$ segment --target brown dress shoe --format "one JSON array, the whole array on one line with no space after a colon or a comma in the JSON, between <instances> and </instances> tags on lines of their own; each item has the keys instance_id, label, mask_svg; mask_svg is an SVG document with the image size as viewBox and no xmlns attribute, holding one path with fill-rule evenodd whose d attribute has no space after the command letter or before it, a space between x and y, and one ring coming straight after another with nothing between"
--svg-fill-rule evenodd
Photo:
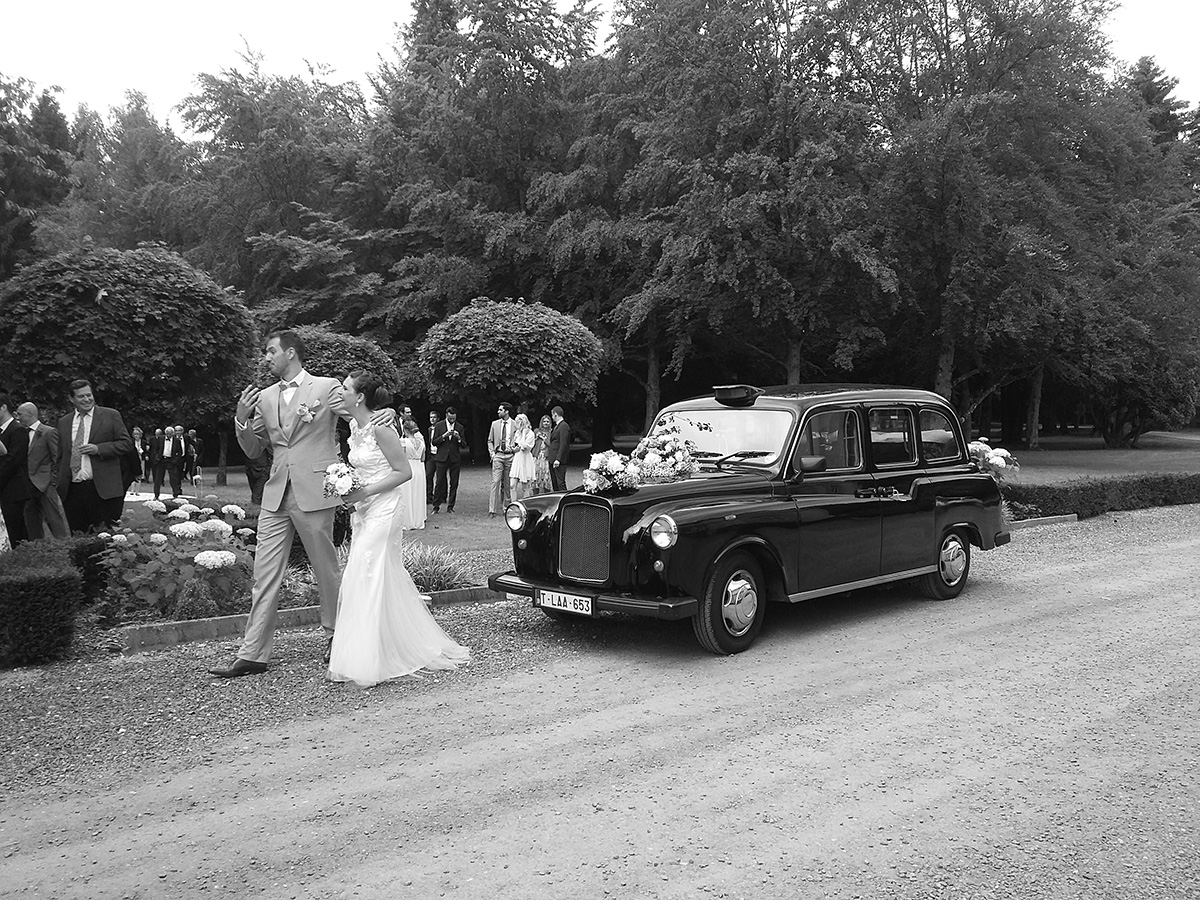
<instances>
[{"instance_id":1,"label":"brown dress shoe","mask_svg":"<svg viewBox=\"0 0 1200 900\"><path fill-rule=\"evenodd\" d=\"M237 657L230 667L222 669L209 669L210 674L223 678L231 678L264 673L267 669L267 664Z\"/></svg>"}]
</instances>

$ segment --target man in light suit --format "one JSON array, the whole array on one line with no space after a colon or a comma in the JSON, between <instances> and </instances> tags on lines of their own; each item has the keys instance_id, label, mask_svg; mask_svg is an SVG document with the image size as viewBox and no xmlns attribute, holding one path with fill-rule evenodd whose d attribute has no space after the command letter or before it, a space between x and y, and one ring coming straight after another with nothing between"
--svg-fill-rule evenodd
<instances>
[{"instance_id":1,"label":"man in light suit","mask_svg":"<svg viewBox=\"0 0 1200 900\"><path fill-rule=\"evenodd\" d=\"M60 418L58 424L60 459L57 487L71 531L110 530L122 515L126 490L121 471L121 457L133 451L132 441L118 410L97 405L90 382L83 378L70 382L67 395L75 411Z\"/></svg>"},{"instance_id":2,"label":"man in light suit","mask_svg":"<svg viewBox=\"0 0 1200 900\"><path fill-rule=\"evenodd\" d=\"M6 452L0 457L0 512L3 516L11 545L15 546L27 539L25 506L33 491L27 471L28 432L13 414L15 410L12 399L0 394L0 443Z\"/></svg>"},{"instance_id":3,"label":"man in light suit","mask_svg":"<svg viewBox=\"0 0 1200 900\"><path fill-rule=\"evenodd\" d=\"M489 517L494 517L499 513L503 513L510 500L510 477L515 448L513 441L513 435L515 424L512 418L512 404L503 401L498 408L498 418L491 423L487 440L487 446L492 465L492 482L489 497Z\"/></svg>"},{"instance_id":4,"label":"man in light suit","mask_svg":"<svg viewBox=\"0 0 1200 900\"><path fill-rule=\"evenodd\" d=\"M57 488L60 463L59 431L40 422L40 412L37 406L29 401L18 406L17 419L30 431L27 458L29 476L32 486L32 494L25 507L26 528L30 538L34 540L44 537L46 530L57 539L69 536L69 527Z\"/></svg>"},{"instance_id":5,"label":"man in light suit","mask_svg":"<svg viewBox=\"0 0 1200 900\"><path fill-rule=\"evenodd\" d=\"M273 452L272 470L264 489L258 528L251 607L244 638L235 660L228 668L209 670L213 675L230 678L265 672L274 641L278 596L295 533L300 535L319 587L322 624L327 634L326 663L335 623L341 574L332 540L334 513L341 499L323 496L324 476L327 467L339 460L336 425L341 402L341 383L334 378L316 377L304 370L305 347L301 338L289 329L269 333L264 353L270 372L281 380L262 390L247 385L239 397L234 422L237 438L248 459L259 457L269 445Z\"/></svg>"}]
</instances>

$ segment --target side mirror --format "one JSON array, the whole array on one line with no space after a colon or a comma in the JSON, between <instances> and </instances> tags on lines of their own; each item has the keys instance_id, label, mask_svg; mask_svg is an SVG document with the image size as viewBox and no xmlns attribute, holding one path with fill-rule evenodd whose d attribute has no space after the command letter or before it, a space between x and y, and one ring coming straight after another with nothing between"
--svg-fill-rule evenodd
<instances>
[{"instance_id":1,"label":"side mirror","mask_svg":"<svg viewBox=\"0 0 1200 900\"><path fill-rule=\"evenodd\" d=\"M802 456L798 458L799 466L799 470L794 477L796 481L803 480L803 475L817 473L825 471L827 463L825 456Z\"/></svg>"}]
</instances>

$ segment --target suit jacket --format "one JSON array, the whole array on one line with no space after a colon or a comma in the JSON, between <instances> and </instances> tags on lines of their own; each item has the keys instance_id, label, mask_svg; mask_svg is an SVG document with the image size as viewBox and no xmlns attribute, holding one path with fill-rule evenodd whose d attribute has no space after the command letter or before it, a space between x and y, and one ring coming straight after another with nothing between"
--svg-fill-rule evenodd
<instances>
[{"instance_id":1,"label":"suit jacket","mask_svg":"<svg viewBox=\"0 0 1200 900\"><path fill-rule=\"evenodd\" d=\"M442 420L433 426L434 430L432 442L435 450L435 462L460 463L462 447L465 443L465 431L461 423L456 421L451 429L448 420ZM457 441L450 438L451 430L457 433L459 437Z\"/></svg>"},{"instance_id":2,"label":"suit jacket","mask_svg":"<svg viewBox=\"0 0 1200 900\"><path fill-rule=\"evenodd\" d=\"M124 496L125 490L121 470L121 456L133 452L132 440L119 412L111 408L96 406L93 410L89 442L97 446L98 452L91 457L93 481L98 494L102 499L113 499ZM59 445L61 449L57 490L65 498L72 482L71 463L71 449L73 445L72 428L75 414L73 410L59 419L58 426Z\"/></svg>"},{"instance_id":3,"label":"suit jacket","mask_svg":"<svg viewBox=\"0 0 1200 900\"><path fill-rule=\"evenodd\" d=\"M487 447L490 456L498 453L503 442L503 429L505 425L504 421L500 419L492 420L487 439ZM505 452L512 454L516 449L514 445L515 440L516 424L514 419L510 417L508 421L509 439Z\"/></svg>"},{"instance_id":4,"label":"suit jacket","mask_svg":"<svg viewBox=\"0 0 1200 900\"><path fill-rule=\"evenodd\" d=\"M0 457L0 501L11 502L29 499L33 494L27 464L29 433L14 417L0 433L0 441L6 448L6 454Z\"/></svg>"},{"instance_id":5,"label":"suit jacket","mask_svg":"<svg viewBox=\"0 0 1200 900\"><path fill-rule=\"evenodd\" d=\"M291 414L281 414L281 384L277 382L261 391L252 419L244 428L234 423L238 441L248 459L259 457L269 446L273 453L271 472L264 489L262 507L272 511L280 511L289 482L299 509L308 512L336 507L341 502L339 497L325 497L323 493L325 471L329 465L338 462L337 417L331 409L342 384L335 379L314 376L309 372L304 382L296 389L289 407ZM313 420L305 423L297 412L302 404L308 406Z\"/></svg>"},{"instance_id":6,"label":"suit jacket","mask_svg":"<svg viewBox=\"0 0 1200 900\"><path fill-rule=\"evenodd\" d=\"M165 435L161 439L155 438L152 447L152 460L157 463L164 463L173 468L182 468L187 455L188 443L186 438L174 437L173 454L169 457L164 456L167 439Z\"/></svg>"},{"instance_id":7,"label":"suit jacket","mask_svg":"<svg viewBox=\"0 0 1200 900\"><path fill-rule=\"evenodd\" d=\"M36 489L42 493L56 489L60 463L60 450L59 433L56 429L39 422L36 431L31 431L28 448L28 469L30 480Z\"/></svg>"},{"instance_id":8,"label":"suit jacket","mask_svg":"<svg viewBox=\"0 0 1200 900\"><path fill-rule=\"evenodd\" d=\"M559 460L561 467L567 464L571 440L569 424L564 420L553 426L547 445L547 460L552 465L555 460Z\"/></svg>"}]
</instances>

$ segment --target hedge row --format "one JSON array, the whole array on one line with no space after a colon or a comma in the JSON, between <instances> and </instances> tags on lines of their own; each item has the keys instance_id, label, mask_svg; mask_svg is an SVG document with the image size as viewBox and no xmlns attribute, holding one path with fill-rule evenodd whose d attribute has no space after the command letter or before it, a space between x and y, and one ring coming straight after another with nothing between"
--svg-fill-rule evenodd
<instances>
[{"instance_id":1,"label":"hedge row","mask_svg":"<svg viewBox=\"0 0 1200 900\"><path fill-rule=\"evenodd\" d=\"M1059 484L1043 485L1006 484L1003 489L1004 499L1011 505L1035 508L1037 516L1077 515L1080 520L1106 513L1173 505L1200 503L1200 474L1147 474L1100 479L1084 478Z\"/></svg>"},{"instance_id":2,"label":"hedge row","mask_svg":"<svg viewBox=\"0 0 1200 900\"><path fill-rule=\"evenodd\" d=\"M0 554L0 666L8 667L50 661L61 657L70 646L74 633L76 611L83 602L96 600L103 591L106 575L96 555L104 546L104 542L93 535L63 539L47 539L22 543L8 553Z\"/></svg>"}]
</instances>

